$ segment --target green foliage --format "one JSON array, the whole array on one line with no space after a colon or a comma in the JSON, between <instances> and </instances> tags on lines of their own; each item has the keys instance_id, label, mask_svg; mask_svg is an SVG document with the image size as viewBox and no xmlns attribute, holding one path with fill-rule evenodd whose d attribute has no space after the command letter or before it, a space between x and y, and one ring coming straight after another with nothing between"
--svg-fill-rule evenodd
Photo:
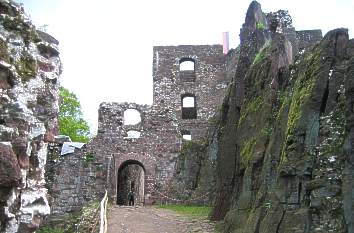
<instances>
[{"instance_id":1,"label":"green foliage","mask_svg":"<svg viewBox=\"0 0 354 233\"><path fill-rule=\"evenodd\" d=\"M256 23L256 29L260 30L264 30L265 28L265 27L264 23L263 23L259 21L257 22Z\"/></svg>"},{"instance_id":2,"label":"green foliage","mask_svg":"<svg viewBox=\"0 0 354 233\"><path fill-rule=\"evenodd\" d=\"M100 203L96 201L97 202L90 202L84 206L79 212L70 213L65 215L61 221L50 223L52 224L46 224L40 227L36 232L39 233L78 233L97 232L98 228L97 223L99 220L99 209ZM93 231L94 226L96 231Z\"/></svg>"},{"instance_id":3,"label":"green foliage","mask_svg":"<svg viewBox=\"0 0 354 233\"><path fill-rule=\"evenodd\" d=\"M255 64L262 60L265 56L264 52L263 51L262 49L261 51L257 53L253 62L253 64Z\"/></svg>"},{"instance_id":4,"label":"green foliage","mask_svg":"<svg viewBox=\"0 0 354 233\"><path fill-rule=\"evenodd\" d=\"M273 132L273 128L271 124L269 123L268 123L261 129L261 133L265 136L271 136L272 132Z\"/></svg>"},{"instance_id":5,"label":"green foliage","mask_svg":"<svg viewBox=\"0 0 354 233\"><path fill-rule=\"evenodd\" d=\"M85 153L85 158L84 156L85 162L93 162L95 159L95 155L90 153L86 154Z\"/></svg>"},{"instance_id":6,"label":"green foliage","mask_svg":"<svg viewBox=\"0 0 354 233\"><path fill-rule=\"evenodd\" d=\"M99 228L99 224L97 227L96 223L99 221L100 213L100 202L96 201L95 202L91 202L82 208L81 213L79 220L77 224L77 229L76 233L96 232L98 232ZM94 227L96 231L93 231Z\"/></svg>"},{"instance_id":7,"label":"green foliage","mask_svg":"<svg viewBox=\"0 0 354 233\"><path fill-rule=\"evenodd\" d=\"M89 138L89 127L87 122L83 118L81 107L80 103L77 98L76 95L63 87L60 87L60 96L61 98L59 114L59 130L60 134L66 135L71 137L72 141L81 142L88 142Z\"/></svg>"},{"instance_id":8,"label":"green foliage","mask_svg":"<svg viewBox=\"0 0 354 233\"><path fill-rule=\"evenodd\" d=\"M270 41L266 41L265 43L256 55L254 60L253 63L253 64L257 64L258 63L266 57L267 53L271 46L271 45Z\"/></svg>"},{"instance_id":9,"label":"green foliage","mask_svg":"<svg viewBox=\"0 0 354 233\"><path fill-rule=\"evenodd\" d=\"M200 218L203 217L207 218L212 209L212 207L206 206L195 206L177 205L173 205L167 204L169 205L157 205L158 208L166 209L174 211L178 213Z\"/></svg>"},{"instance_id":10,"label":"green foliage","mask_svg":"<svg viewBox=\"0 0 354 233\"><path fill-rule=\"evenodd\" d=\"M3 19L3 26L6 30L15 31L20 31L21 27L23 23L23 22L19 16L14 17L6 16Z\"/></svg>"},{"instance_id":11,"label":"green foliage","mask_svg":"<svg viewBox=\"0 0 354 233\"><path fill-rule=\"evenodd\" d=\"M271 208L271 203L270 202L266 202L263 204L264 208L269 209Z\"/></svg>"}]
</instances>

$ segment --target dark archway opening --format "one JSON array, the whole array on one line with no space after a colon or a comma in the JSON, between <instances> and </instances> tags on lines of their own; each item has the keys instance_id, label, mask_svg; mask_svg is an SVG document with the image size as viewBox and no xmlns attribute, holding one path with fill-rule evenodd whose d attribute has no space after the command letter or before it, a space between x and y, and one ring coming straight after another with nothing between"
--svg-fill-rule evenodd
<instances>
[{"instance_id":1,"label":"dark archway opening","mask_svg":"<svg viewBox=\"0 0 354 233\"><path fill-rule=\"evenodd\" d=\"M129 192L133 192L134 200L134 205L144 205L145 173L145 169L142 163L138 161L134 160L127 160L120 166L118 170L117 181L117 205L129 205L130 196Z\"/></svg>"}]
</instances>

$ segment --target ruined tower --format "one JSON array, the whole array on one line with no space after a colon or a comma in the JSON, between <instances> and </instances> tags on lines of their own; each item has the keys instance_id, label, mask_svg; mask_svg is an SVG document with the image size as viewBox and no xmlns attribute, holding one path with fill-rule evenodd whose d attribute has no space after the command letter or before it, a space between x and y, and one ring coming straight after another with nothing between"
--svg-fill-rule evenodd
<instances>
[{"instance_id":1,"label":"ruined tower","mask_svg":"<svg viewBox=\"0 0 354 233\"><path fill-rule=\"evenodd\" d=\"M179 129L185 139L199 140L205 135L208 124L208 119L214 115L216 108L220 105L226 89L229 80L225 78L225 56L221 45L183 45L179 46L158 46L154 47L153 71L153 107L157 108L170 107L175 114Z\"/></svg>"}]
</instances>

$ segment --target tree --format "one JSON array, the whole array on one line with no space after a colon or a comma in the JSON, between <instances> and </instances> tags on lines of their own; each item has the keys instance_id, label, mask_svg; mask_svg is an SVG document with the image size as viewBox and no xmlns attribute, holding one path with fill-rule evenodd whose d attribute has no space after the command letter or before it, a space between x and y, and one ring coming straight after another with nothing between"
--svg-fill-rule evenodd
<instances>
[{"instance_id":1,"label":"tree","mask_svg":"<svg viewBox=\"0 0 354 233\"><path fill-rule=\"evenodd\" d=\"M65 88L60 86L60 94L61 100L60 98L59 115L59 133L65 135L70 136L71 140L77 142L88 142L90 133L88 123L83 119L83 115L81 110L81 106L76 95Z\"/></svg>"}]
</instances>

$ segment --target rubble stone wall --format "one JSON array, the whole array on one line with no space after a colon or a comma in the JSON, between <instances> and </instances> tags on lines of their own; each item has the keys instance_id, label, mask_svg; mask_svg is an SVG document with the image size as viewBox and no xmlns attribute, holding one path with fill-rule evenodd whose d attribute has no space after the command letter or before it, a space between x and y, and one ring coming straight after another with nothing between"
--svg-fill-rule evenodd
<instances>
[{"instance_id":1,"label":"rubble stone wall","mask_svg":"<svg viewBox=\"0 0 354 233\"><path fill-rule=\"evenodd\" d=\"M227 86L230 80L225 77L225 65L226 57L223 53L223 49L221 45L183 45L179 46L154 46L153 69L153 76L154 80L153 85L153 102L155 106L172 108L175 114L180 130L186 130L191 132L192 139L198 140L205 136L208 126L208 119L214 115L218 106L220 106ZM190 94L195 96L196 103L195 103L197 114L196 119L182 119L182 96L185 94ZM195 65L194 74L195 78L194 81L187 81L183 78L186 74L194 72L180 70L180 62L184 59L189 59L193 60Z\"/></svg>"}]
</instances>

